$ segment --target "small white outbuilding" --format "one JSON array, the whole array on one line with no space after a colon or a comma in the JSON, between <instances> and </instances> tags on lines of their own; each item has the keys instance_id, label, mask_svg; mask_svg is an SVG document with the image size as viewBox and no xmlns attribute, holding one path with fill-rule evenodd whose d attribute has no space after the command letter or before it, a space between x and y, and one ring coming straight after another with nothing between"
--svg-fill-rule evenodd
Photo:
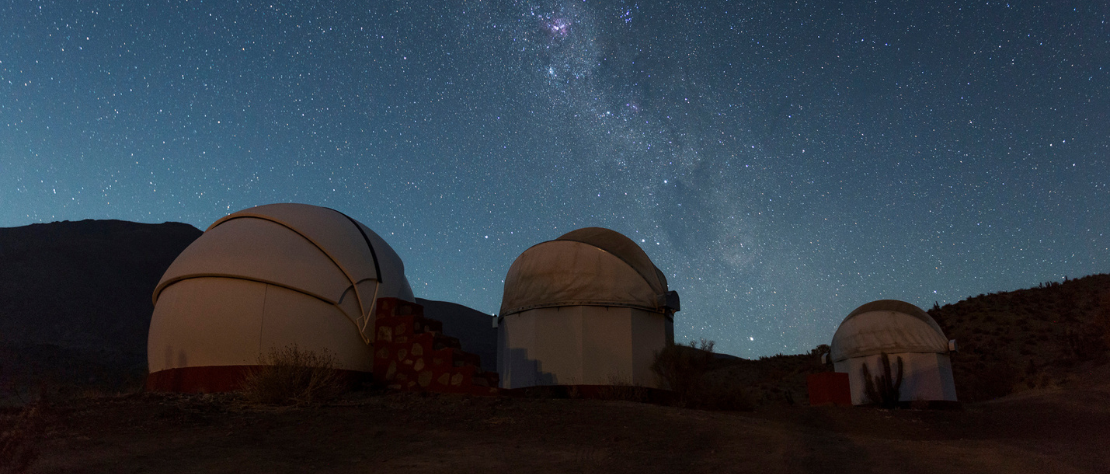
<instances>
[{"instance_id":1,"label":"small white outbuilding","mask_svg":"<svg viewBox=\"0 0 1110 474\"><path fill-rule=\"evenodd\" d=\"M679 310L678 294L668 290L666 278L637 244L620 233L602 228L583 228L529 248L514 261L506 275L502 305L498 319L498 370L502 388L520 388L544 385L602 385L625 384L659 388L657 377L650 369L656 353L673 341L673 313Z\"/></svg>"},{"instance_id":2,"label":"small white outbuilding","mask_svg":"<svg viewBox=\"0 0 1110 474\"><path fill-rule=\"evenodd\" d=\"M170 265L153 293L154 309L148 339L149 389L180 391L221 391L235 389L245 370L258 365L260 356L270 351L296 345L298 349L328 353L335 357L335 368L345 371L372 373L375 304L380 297L393 297L414 302L401 259L380 237L364 225L336 210L303 204L269 204L237 212L216 221Z\"/></svg>"},{"instance_id":3,"label":"small white outbuilding","mask_svg":"<svg viewBox=\"0 0 1110 474\"><path fill-rule=\"evenodd\" d=\"M937 323L924 311L912 304L896 300L878 300L861 306L850 313L842 322L833 337L830 354L836 372L848 373L852 404L857 405L870 403L865 391L865 381L862 372L865 363L873 377L882 372L881 354L886 353L889 358L893 376L897 376L896 360L900 357L903 362L903 379L900 389L900 401L957 401L949 353L954 347L954 341L948 341Z\"/></svg>"}]
</instances>

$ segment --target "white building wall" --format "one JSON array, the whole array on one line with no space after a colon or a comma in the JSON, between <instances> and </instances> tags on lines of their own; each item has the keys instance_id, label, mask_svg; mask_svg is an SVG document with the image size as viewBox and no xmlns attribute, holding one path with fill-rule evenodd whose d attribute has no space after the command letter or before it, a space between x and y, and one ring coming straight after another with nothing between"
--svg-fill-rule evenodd
<instances>
[{"instance_id":1,"label":"white building wall","mask_svg":"<svg viewBox=\"0 0 1110 474\"><path fill-rule=\"evenodd\" d=\"M673 342L673 321L662 314L654 313L636 309L631 309L631 315L633 342L632 367L633 380L630 382L635 385L659 388L663 385L651 368L657 354L665 348L668 342Z\"/></svg>"},{"instance_id":2,"label":"white building wall","mask_svg":"<svg viewBox=\"0 0 1110 474\"><path fill-rule=\"evenodd\" d=\"M900 390L900 401L930 400L947 401L956 401L956 394L952 374L950 359L947 354L929 353L897 353L888 355L893 376L897 376L897 358L902 357L904 374ZM881 354L871 356L852 358L834 363L835 371L849 374L852 403L858 405L869 403L865 394L865 381L862 374L862 367L866 363L873 377L882 373Z\"/></svg>"},{"instance_id":3,"label":"white building wall","mask_svg":"<svg viewBox=\"0 0 1110 474\"><path fill-rule=\"evenodd\" d=\"M520 388L541 385L608 385L619 383L656 387L658 382L650 369L655 353L665 347L666 319L664 315L622 307L573 306L529 310L504 317L499 325L498 369L502 388Z\"/></svg>"}]
</instances>

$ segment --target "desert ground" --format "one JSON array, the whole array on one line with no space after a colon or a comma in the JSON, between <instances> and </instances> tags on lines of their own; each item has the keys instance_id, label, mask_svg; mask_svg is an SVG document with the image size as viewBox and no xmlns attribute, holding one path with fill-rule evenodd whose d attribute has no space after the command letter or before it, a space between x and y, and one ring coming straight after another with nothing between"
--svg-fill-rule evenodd
<instances>
[{"instance_id":1,"label":"desert ground","mask_svg":"<svg viewBox=\"0 0 1110 474\"><path fill-rule=\"evenodd\" d=\"M1105 368L1065 387L1029 390L988 402L965 404L959 409L931 410L793 406L782 403L765 405L750 412L718 412L622 401L461 396L357 390L325 405L306 407L263 407L246 404L236 395L133 394L80 396L52 403L42 411L42 437L36 444L40 456L30 472L51 473L100 472L225 472L238 474L280 472L773 472L866 473L870 472L945 473L975 472L1040 473L1106 472L1110 465L1110 374ZM11 422L19 411L9 407L2 415Z\"/></svg>"}]
</instances>

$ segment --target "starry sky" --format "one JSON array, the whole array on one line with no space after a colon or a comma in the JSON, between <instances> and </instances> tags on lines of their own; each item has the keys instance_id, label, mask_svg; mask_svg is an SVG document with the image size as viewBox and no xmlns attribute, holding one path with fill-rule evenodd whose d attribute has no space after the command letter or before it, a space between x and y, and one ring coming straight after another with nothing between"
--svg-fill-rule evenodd
<instances>
[{"instance_id":1,"label":"starry sky","mask_svg":"<svg viewBox=\"0 0 1110 474\"><path fill-rule=\"evenodd\" d=\"M271 202L299 202L335 208L365 223L386 239L403 258L416 296L458 302L487 313L498 312L505 274L514 259L530 246L587 225L611 228L638 241L683 298L676 320L676 340L713 339L719 351L747 357L802 352L828 341L847 312L875 298L901 299L924 307L1110 270L1110 5L1101 1L745 1L445 1L250 2L140 1L0 1L0 227L64 220L99 219L189 223L202 229L229 212Z\"/></svg>"}]
</instances>

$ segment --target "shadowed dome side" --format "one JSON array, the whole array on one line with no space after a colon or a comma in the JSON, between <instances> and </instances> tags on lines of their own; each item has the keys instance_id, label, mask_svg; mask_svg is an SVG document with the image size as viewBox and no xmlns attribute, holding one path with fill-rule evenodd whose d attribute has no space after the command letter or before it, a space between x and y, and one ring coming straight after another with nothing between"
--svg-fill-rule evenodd
<instances>
[{"instance_id":1,"label":"shadowed dome side","mask_svg":"<svg viewBox=\"0 0 1110 474\"><path fill-rule=\"evenodd\" d=\"M914 305L899 300L878 300L861 306L849 314L840 325L833 337L830 355L833 361L840 361L855 357L860 357L884 353L948 353L947 339L939 326L927 313Z\"/></svg>"}]
</instances>

